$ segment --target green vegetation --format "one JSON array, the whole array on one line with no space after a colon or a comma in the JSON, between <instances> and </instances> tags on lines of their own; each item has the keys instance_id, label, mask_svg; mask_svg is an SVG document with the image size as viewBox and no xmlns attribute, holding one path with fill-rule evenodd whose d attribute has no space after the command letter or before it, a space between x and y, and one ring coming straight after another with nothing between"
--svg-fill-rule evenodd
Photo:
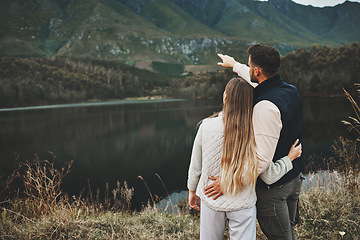
<instances>
[{"instance_id":1,"label":"green vegetation","mask_svg":"<svg viewBox=\"0 0 360 240\"><path fill-rule=\"evenodd\" d=\"M325 47L321 48L315 45L309 50L301 48L296 51L286 54L282 59L280 71L283 80L297 87L302 96L321 96L325 97L332 96L339 96L343 94L343 88L351 90L357 81L360 67L360 43L354 43L350 45L346 44L337 49ZM216 97L221 97L222 90L229 79L234 76L225 70L223 73L211 74L213 73L204 73L197 75L191 76L181 79L176 79L172 80L167 94L171 96L180 97L193 97L197 98Z\"/></svg>"},{"instance_id":2,"label":"green vegetation","mask_svg":"<svg viewBox=\"0 0 360 240\"><path fill-rule=\"evenodd\" d=\"M225 69L224 71L216 73L202 73L184 78L176 78L172 80L166 92L167 95L179 98L221 98L225 87L227 83L231 78L237 76L229 69Z\"/></svg>"},{"instance_id":3,"label":"green vegetation","mask_svg":"<svg viewBox=\"0 0 360 240\"><path fill-rule=\"evenodd\" d=\"M93 100L122 99L128 97L135 97L158 94L157 89L165 86L168 81L167 77L144 70L137 69L118 62L113 62L101 60L95 60L51 58L18 58L2 57L0 60L0 107L8 107L79 102Z\"/></svg>"},{"instance_id":4,"label":"green vegetation","mask_svg":"<svg viewBox=\"0 0 360 240\"><path fill-rule=\"evenodd\" d=\"M172 63L168 63L162 62L153 61L152 64L152 69L157 72L159 72L167 76L172 77L176 77L180 75L184 72L184 65Z\"/></svg>"},{"instance_id":5,"label":"green vegetation","mask_svg":"<svg viewBox=\"0 0 360 240\"><path fill-rule=\"evenodd\" d=\"M204 72L196 75L180 76L184 70L184 66L180 64L173 64L154 61L151 66L157 73L132 67L136 62L128 62L124 64L119 62L91 59L37 58L22 58L0 57L0 107L9 107L78 102L94 100L122 99L128 97L140 97L156 95L179 98L221 98L224 87L231 78L237 76L229 69L224 69L216 73L210 73ZM282 57L282 65L279 73L285 81L296 86L302 96L340 96L343 92L343 88L351 90L358 79L360 64L360 43L354 43L350 45L346 44L337 49L325 47L320 48L316 44L310 49L299 49Z\"/></svg>"},{"instance_id":6,"label":"green vegetation","mask_svg":"<svg viewBox=\"0 0 360 240\"><path fill-rule=\"evenodd\" d=\"M342 88L349 89L353 89L354 84L360 80L358 78L360 66L360 43L354 43L350 45L346 44L337 49L325 47L321 48L315 45L309 50L303 49L299 49L294 52L286 54L282 60L280 72L285 81L294 85L298 88L301 94L305 96L320 96L339 95L343 93Z\"/></svg>"},{"instance_id":7,"label":"green vegetation","mask_svg":"<svg viewBox=\"0 0 360 240\"><path fill-rule=\"evenodd\" d=\"M0 1L0 14L2 18L0 32L0 56L53 57L86 57L120 61L154 61L184 64L212 64L217 52L235 54L240 45L243 52L250 43L257 42L274 46L283 54L300 47L308 48L317 43L322 46L338 47L343 43L359 41L360 29L357 24L359 20L360 4L348 1L335 7L318 8L301 5L291 1L260 1L238 0L229 3L225 0L204 0L200 1L184 0L135 1L123 0L97 0L87 1L75 0L71 1L43 0L42 5L35 1L12 0L14 1Z\"/></svg>"}]
</instances>

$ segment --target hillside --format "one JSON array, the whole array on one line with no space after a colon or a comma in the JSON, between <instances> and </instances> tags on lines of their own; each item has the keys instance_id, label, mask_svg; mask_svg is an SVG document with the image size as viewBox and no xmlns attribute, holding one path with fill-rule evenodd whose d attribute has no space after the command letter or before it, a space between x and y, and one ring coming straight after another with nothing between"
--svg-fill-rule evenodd
<instances>
[{"instance_id":1,"label":"hillside","mask_svg":"<svg viewBox=\"0 0 360 240\"><path fill-rule=\"evenodd\" d=\"M162 96L177 98L216 98L221 99L225 85L231 78L237 76L230 68L217 67L216 72L210 72L207 65L197 66L187 66L187 68L180 64L174 64L159 62L153 62L151 66L154 71L150 71L129 66L120 62L95 59L83 59L54 57L40 58L26 58L0 57L0 108L66 103L119 99L130 97L146 97L150 98ZM358 72L360 68L360 43L344 44L338 48L320 47L316 45L309 49L300 48L282 57L281 63L280 74L285 81L296 86L302 96L320 97L343 96L343 88L355 96L357 89L353 87L358 81ZM204 70L200 73L195 73L195 67ZM190 72L186 75L181 73Z\"/></svg>"},{"instance_id":2,"label":"hillside","mask_svg":"<svg viewBox=\"0 0 360 240\"><path fill-rule=\"evenodd\" d=\"M0 57L0 108L30 106L82 102L98 100L121 99L128 97L151 96L161 94L161 89L167 86L169 81L168 77L145 70L132 67L118 62L102 60L87 60L56 58L24 58Z\"/></svg>"},{"instance_id":3,"label":"hillside","mask_svg":"<svg viewBox=\"0 0 360 240\"><path fill-rule=\"evenodd\" d=\"M145 0L36 0L32 1L12 0L2 0L0 4L0 56L19 56L28 57L41 56L86 57L120 61L133 63L137 66L150 69L152 61L176 63L188 65L212 64L217 61L216 53L221 52L235 54L241 60L246 58L245 50L251 43L258 42L275 46L284 54L300 47L309 48L315 43L321 46L337 47L344 43L358 42L360 38L360 29L356 26L360 19L360 3L348 2L332 7L319 8L300 5L288 0L271 0L264 2L249 0L155 0L151 1Z\"/></svg>"}]
</instances>

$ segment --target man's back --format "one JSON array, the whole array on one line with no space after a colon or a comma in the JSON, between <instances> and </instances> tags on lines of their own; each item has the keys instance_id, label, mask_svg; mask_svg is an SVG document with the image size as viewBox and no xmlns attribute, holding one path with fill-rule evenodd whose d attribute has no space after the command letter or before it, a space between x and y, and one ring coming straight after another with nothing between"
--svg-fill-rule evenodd
<instances>
[{"instance_id":1,"label":"man's back","mask_svg":"<svg viewBox=\"0 0 360 240\"><path fill-rule=\"evenodd\" d=\"M294 143L297 138L301 140L302 130L302 107L301 98L296 88L289 84L283 82L278 74L254 88L254 105L262 101L266 100L276 105L280 112L281 116L282 127L280 135L273 159L274 161L288 154L292 144ZM298 158L293 161L293 169L285 175L278 181L270 186L276 186L281 185L291 180L297 176L303 171L304 167L302 158ZM260 187L268 187L260 178L257 185Z\"/></svg>"}]
</instances>

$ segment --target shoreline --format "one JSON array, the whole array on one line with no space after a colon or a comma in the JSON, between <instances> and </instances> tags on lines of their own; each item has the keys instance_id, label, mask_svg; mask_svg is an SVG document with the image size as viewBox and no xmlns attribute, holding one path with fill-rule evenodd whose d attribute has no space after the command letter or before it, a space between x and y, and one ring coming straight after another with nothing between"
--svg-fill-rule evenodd
<instances>
[{"instance_id":1,"label":"shoreline","mask_svg":"<svg viewBox=\"0 0 360 240\"><path fill-rule=\"evenodd\" d=\"M32 106L13 107L9 108L0 108L0 112L18 111L31 110L49 109L60 108L67 108L84 107L107 106L112 105L131 104L144 103L165 102L180 101L184 101L184 99L171 98L159 97L135 97L133 98L118 99L106 100L90 100L86 102L72 103L56 104L52 104Z\"/></svg>"},{"instance_id":2,"label":"shoreline","mask_svg":"<svg viewBox=\"0 0 360 240\"><path fill-rule=\"evenodd\" d=\"M150 102L161 101L179 101L199 99L210 99L208 98L174 98L166 96L160 95L152 96L131 97L119 99L108 99L102 100L98 99L94 99L82 102L68 103L58 103L38 105L19 106L0 108L0 112L12 111L21 110L30 110L43 109L56 108L77 107L95 106L108 105L113 105L120 104L122 102L130 104L137 103L144 103L150 100L154 100ZM314 95L303 95L302 98L305 99L315 99L313 98L325 99L346 98L345 94L337 94L335 95L320 96Z\"/></svg>"}]
</instances>

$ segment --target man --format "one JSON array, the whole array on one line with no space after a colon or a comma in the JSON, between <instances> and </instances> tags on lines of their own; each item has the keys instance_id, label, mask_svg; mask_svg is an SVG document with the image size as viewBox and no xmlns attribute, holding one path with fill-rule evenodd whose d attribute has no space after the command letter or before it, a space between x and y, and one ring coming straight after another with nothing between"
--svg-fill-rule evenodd
<instances>
[{"instance_id":1,"label":"man","mask_svg":"<svg viewBox=\"0 0 360 240\"><path fill-rule=\"evenodd\" d=\"M257 44L249 47L248 52L249 57L248 66L237 62L235 59L226 55L218 54L223 62L217 64L226 67L230 67L240 76L249 81L254 87L254 101L253 124L257 149L257 158L260 166L266 167L257 171L260 173L264 172L271 162L284 156L289 152L292 144L297 139L301 139L302 129L302 105L300 96L297 90L294 86L284 83L278 73L280 65L280 56L277 50L268 46ZM304 164L302 158L297 158L292 162L293 168L273 184L267 184L261 173L256 184L257 202L257 217L261 228L265 235L270 239L295 239L294 228L298 220L298 203L302 180L302 172L304 168ZM209 177L216 181L205 189L207 196L216 198L222 195L219 189L219 182L217 178Z\"/></svg>"}]
</instances>

